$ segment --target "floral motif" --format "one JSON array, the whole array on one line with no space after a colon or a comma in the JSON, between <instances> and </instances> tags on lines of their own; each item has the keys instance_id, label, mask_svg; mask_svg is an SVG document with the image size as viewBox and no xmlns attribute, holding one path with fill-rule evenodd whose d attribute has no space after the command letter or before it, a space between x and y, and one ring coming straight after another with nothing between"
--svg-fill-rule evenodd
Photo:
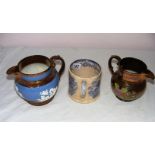
<instances>
[{"instance_id":1,"label":"floral motif","mask_svg":"<svg viewBox=\"0 0 155 155\"><path fill-rule=\"evenodd\" d=\"M94 81L93 81L90 87L88 89L90 97L91 96L94 98L98 96L100 91L100 80L99 79Z\"/></svg>"},{"instance_id":2,"label":"floral motif","mask_svg":"<svg viewBox=\"0 0 155 155\"><path fill-rule=\"evenodd\" d=\"M53 97L55 94L57 90L57 87L53 88L52 88L49 90L47 89L41 92L40 93L41 98L37 100L42 101L44 101L49 99Z\"/></svg>"},{"instance_id":3,"label":"floral motif","mask_svg":"<svg viewBox=\"0 0 155 155\"><path fill-rule=\"evenodd\" d=\"M127 87L122 87L121 90L119 84L115 82L114 85L115 90L114 88L114 90L116 95L119 97L123 98L124 99L128 99L126 100L133 98L137 97L136 96L135 97L136 93L137 92L131 91L129 86Z\"/></svg>"},{"instance_id":4,"label":"floral motif","mask_svg":"<svg viewBox=\"0 0 155 155\"><path fill-rule=\"evenodd\" d=\"M69 76L69 94L72 95L76 92L77 88L77 83L74 78L70 75Z\"/></svg>"}]
</instances>

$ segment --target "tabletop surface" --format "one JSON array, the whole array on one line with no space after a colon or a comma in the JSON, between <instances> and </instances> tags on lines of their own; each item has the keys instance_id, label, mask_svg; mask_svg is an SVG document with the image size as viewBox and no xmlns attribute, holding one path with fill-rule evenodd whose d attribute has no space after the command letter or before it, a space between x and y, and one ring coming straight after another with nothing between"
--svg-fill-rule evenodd
<instances>
[{"instance_id":1,"label":"tabletop surface","mask_svg":"<svg viewBox=\"0 0 155 155\"><path fill-rule=\"evenodd\" d=\"M90 121L94 122L107 121L155 121L155 86L154 82L148 81L146 90L143 96L135 101L129 102L124 102L117 99L111 90L111 86L110 82L111 78L111 74L108 68L108 60L111 55L117 55L121 57L134 57L143 60L147 65L150 70L155 73L155 51L137 50L131 50L105 49L96 49L68 48L55 48L39 48L17 47L8 48L4 47L0 47L0 121L29 121L27 122L36 121L40 122L45 121L63 121L61 122L70 121ZM14 80L7 79L6 72L7 69L15 65L23 58L34 54L44 55L50 57L55 55L59 55L63 57L66 64L66 68L64 73L60 81L58 90L56 95L52 101L46 105L38 107L29 104L19 97L16 93L14 89ZM72 101L68 95L68 70L70 63L77 59L81 58L86 58L91 59L97 62L101 65L102 69L102 76L100 93L100 97L95 102L88 104L82 104Z\"/></svg>"}]
</instances>

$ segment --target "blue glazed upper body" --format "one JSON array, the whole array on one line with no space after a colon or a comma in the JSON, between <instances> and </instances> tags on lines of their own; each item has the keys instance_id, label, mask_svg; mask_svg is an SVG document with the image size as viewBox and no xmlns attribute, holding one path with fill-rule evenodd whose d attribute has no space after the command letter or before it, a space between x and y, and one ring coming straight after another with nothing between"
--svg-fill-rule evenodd
<instances>
[{"instance_id":1,"label":"blue glazed upper body","mask_svg":"<svg viewBox=\"0 0 155 155\"><path fill-rule=\"evenodd\" d=\"M33 77L28 75L24 75L22 78L23 80L30 81L30 82L35 81L42 80L51 74L52 70L53 69L50 69L45 72L39 75Z\"/></svg>"},{"instance_id":2,"label":"blue glazed upper body","mask_svg":"<svg viewBox=\"0 0 155 155\"><path fill-rule=\"evenodd\" d=\"M51 99L55 94L57 90L59 81L59 76L56 70L55 71L55 75L53 79L49 82L44 85L39 86L35 87L28 87L18 83L19 82L15 82L15 87L16 91L19 95L19 96L28 101L37 102L41 102ZM35 77L29 76L27 75L23 77L24 80L29 81L33 81L33 82L38 80L42 80L48 76L50 75L51 71L51 69L46 72Z\"/></svg>"}]
</instances>

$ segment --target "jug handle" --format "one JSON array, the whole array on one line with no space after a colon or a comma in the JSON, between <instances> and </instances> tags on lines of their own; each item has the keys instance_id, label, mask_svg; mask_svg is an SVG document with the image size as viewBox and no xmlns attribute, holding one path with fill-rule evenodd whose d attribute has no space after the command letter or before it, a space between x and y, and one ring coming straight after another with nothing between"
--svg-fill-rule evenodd
<instances>
[{"instance_id":1,"label":"jug handle","mask_svg":"<svg viewBox=\"0 0 155 155\"><path fill-rule=\"evenodd\" d=\"M58 73L60 78L63 73L65 69L65 63L63 58L58 55L57 56L53 56L49 59L52 61L56 63L57 60L61 61L61 67Z\"/></svg>"},{"instance_id":2,"label":"jug handle","mask_svg":"<svg viewBox=\"0 0 155 155\"><path fill-rule=\"evenodd\" d=\"M109 69L112 74L114 74L114 72L112 64L112 60L115 59L118 61L117 64L119 66L121 59L119 56L113 55L112 55L109 60L108 63Z\"/></svg>"}]
</instances>

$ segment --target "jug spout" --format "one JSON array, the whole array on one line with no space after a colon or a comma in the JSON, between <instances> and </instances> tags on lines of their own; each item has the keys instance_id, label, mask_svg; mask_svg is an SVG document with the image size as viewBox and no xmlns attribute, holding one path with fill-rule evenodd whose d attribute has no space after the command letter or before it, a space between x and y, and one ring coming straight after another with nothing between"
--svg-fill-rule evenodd
<instances>
[{"instance_id":1,"label":"jug spout","mask_svg":"<svg viewBox=\"0 0 155 155\"><path fill-rule=\"evenodd\" d=\"M146 70L145 73L145 77L148 78L152 79L153 81L155 79L155 75L153 74L154 73L149 70Z\"/></svg>"},{"instance_id":2,"label":"jug spout","mask_svg":"<svg viewBox=\"0 0 155 155\"><path fill-rule=\"evenodd\" d=\"M6 73L9 75L14 75L16 79L22 78L21 77L21 75L19 71L18 66L14 66L10 68L9 68Z\"/></svg>"}]
</instances>

